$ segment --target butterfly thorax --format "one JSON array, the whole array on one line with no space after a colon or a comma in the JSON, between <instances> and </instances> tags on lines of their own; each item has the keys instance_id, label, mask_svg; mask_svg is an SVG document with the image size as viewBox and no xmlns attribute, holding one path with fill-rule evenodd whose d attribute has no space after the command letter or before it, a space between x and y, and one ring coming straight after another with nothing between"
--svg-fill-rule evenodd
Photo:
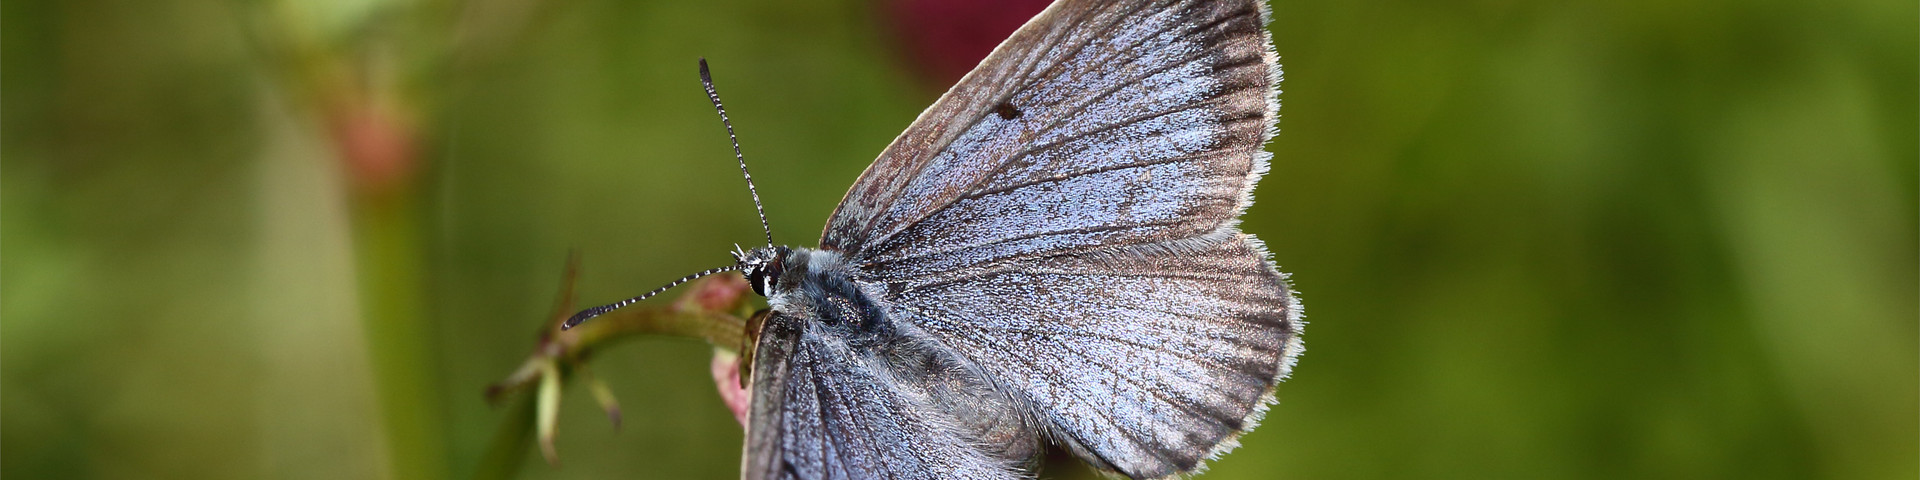
<instances>
[{"instance_id":1,"label":"butterfly thorax","mask_svg":"<svg viewBox=\"0 0 1920 480\"><path fill-rule=\"evenodd\" d=\"M854 280L852 272L837 252L799 247L773 246L738 254L741 270L757 293L767 297L769 305L775 311L792 316L809 319L823 326L848 333L873 334L883 333L885 314L872 297Z\"/></svg>"}]
</instances>

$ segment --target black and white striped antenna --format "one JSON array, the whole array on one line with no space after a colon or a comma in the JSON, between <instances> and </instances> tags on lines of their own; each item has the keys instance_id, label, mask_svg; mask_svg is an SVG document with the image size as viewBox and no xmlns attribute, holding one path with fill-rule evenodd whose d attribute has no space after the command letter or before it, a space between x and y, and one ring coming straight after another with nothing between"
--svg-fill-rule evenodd
<instances>
[{"instance_id":1,"label":"black and white striped antenna","mask_svg":"<svg viewBox=\"0 0 1920 480\"><path fill-rule=\"evenodd\" d=\"M736 135L712 81L708 64L704 58L699 58L699 72L705 91L720 117L727 131L743 175L746 181L765 234L769 248L774 246L771 230L761 202L740 148ZM561 326L562 330L570 329L590 319L646 299L693 280L717 273L740 270L743 266L737 265L711 269L683 277L644 294L617 302L584 310L567 319Z\"/></svg>"},{"instance_id":2,"label":"black and white striped antenna","mask_svg":"<svg viewBox=\"0 0 1920 480\"><path fill-rule=\"evenodd\" d=\"M708 65L704 58L699 58L699 72L704 88L727 130L740 167L747 184L765 233L768 247L774 246L769 224L756 189L740 148L739 143L713 83Z\"/></svg>"},{"instance_id":3,"label":"black and white striped antenna","mask_svg":"<svg viewBox=\"0 0 1920 480\"><path fill-rule=\"evenodd\" d=\"M581 311L566 320L561 326L562 330L570 329L590 319L620 308L633 304L664 292L672 288L702 277L718 273L738 270L739 266L727 266L704 271L683 277L644 294L618 302Z\"/></svg>"}]
</instances>

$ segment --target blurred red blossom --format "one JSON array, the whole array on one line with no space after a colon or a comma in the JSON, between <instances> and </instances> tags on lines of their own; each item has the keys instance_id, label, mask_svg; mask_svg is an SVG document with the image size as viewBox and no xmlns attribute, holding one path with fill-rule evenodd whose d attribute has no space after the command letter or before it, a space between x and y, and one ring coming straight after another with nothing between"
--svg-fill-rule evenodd
<instances>
[{"instance_id":1,"label":"blurred red blossom","mask_svg":"<svg viewBox=\"0 0 1920 480\"><path fill-rule=\"evenodd\" d=\"M420 167L416 142L416 129L396 108L375 102L341 102L326 112L329 132L352 182L363 194L380 194L409 185Z\"/></svg>"}]
</instances>

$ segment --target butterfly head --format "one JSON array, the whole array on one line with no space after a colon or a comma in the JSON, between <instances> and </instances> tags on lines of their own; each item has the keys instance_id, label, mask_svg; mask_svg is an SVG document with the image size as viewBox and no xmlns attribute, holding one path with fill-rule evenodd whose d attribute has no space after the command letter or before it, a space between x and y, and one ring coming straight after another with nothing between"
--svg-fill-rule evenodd
<instances>
[{"instance_id":1,"label":"butterfly head","mask_svg":"<svg viewBox=\"0 0 1920 480\"><path fill-rule=\"evenodd\" d=\"M784 264L791 250L788 246L771 246L758 248L744 252L737 244L733 254L736 260L736 268L746 277L755 293L766 296L775 291L779 279L784 273Z\"/></svg>"}]
</instances>

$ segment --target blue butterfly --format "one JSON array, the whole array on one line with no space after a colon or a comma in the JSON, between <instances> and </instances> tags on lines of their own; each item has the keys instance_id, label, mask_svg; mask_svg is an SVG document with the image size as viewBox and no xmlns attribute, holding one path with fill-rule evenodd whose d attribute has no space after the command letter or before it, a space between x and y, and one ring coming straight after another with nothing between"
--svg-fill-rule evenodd
<instances>
[{"instance_id":1,"label":"blue butterfly","mask_svg":"<svg viewBox=\"0 0 1920 480\"><path fill-rule=\"evenodd\" d=\"M1255 426L1300 352L1301 306L1258 240L1236 228L1270 156L1262 147L1275 133L1280 72L1266 29L1267 7L1257 1L1124 1L1062 0L1024 25L906 129L856 181L830 220L818 248L767 246L735 253L736 264L696 275L739 270L771 307L751 325L751 399L743 472L747 479L908 478L1012 479L1028 476L1045 441L1061 446L1097 468L1139 479L1189 474L1236 445L1237 437ZM580 312L568 326L638 299Z\"/></svg>"}]
</instances>

